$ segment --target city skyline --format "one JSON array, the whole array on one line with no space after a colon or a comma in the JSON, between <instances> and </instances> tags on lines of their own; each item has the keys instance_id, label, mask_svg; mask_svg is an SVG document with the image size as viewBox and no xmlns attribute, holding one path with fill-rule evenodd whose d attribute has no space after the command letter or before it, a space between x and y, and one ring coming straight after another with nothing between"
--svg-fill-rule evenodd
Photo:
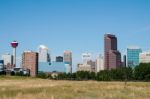
<instances>
[{"instance_id":1,"label":"city skyline","mask_svg":"<svg viewBox=\"0 0 150 99\"><path fill-rule=\"evenodd\" d=\"M41 0L21 0L23 1L16 0L10 1L12 0L0 1L0 34L1 40L0 38L1 46L0 55L7 53L12 54L12 50L9 44L11 42L14 40L18 41L19 45L17 49L17 57L21 57L22 52L25 50L30 50L37 51L37 47L42 44L48 46L53 56L63 55L63 51L67 50L71 50L73 53L73 64L76 65L76 63L81 61L81 53L85 52L89 52L95 54L103 54L104 46L103 42L103 38L104 34L109 32L117 36L118 40L118 49L123 55L126 51L127 46L133 45L134 46L138 46L144 50L149 50L149 44L146 42L150 42L149 38L150 34L150 30L149 17L150 17L149 10L150 9L149 5L150 1L135 0L131 0L121 1L117 0L113 1L109 0L100 0L102 1L97 0L93 1L89 0L79 0L73 1L65 0L67 1L56 0L58 1L45 0L44 2Z\"/></svg>"}]
</instances>

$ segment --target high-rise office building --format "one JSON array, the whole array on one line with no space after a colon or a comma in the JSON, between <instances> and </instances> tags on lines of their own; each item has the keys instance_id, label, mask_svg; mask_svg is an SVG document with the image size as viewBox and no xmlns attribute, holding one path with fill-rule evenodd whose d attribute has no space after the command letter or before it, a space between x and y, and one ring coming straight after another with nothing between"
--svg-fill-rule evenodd
<instances>
[{"instance_id":1,"label":"high-rise office building","mask_svg":"<svg viewBox=\"0 0 150 99\"><path fill-rule=\"evenodd\" d=\"M83 64L88 64L86 63L92 59L91 56L92 56L91 53L82 53L82 58Z\"/></svg>"},{"instance_id":2,"label":"high-rise office building","mask_svg":"<svg viewBox=\"0 0 150 99\"><path fill-rule=\"evenodd\" d=\"M98 55L100 56L96 59L96 72L101 72L99 71L104 70L104 57L102 55Z\"/></svg>"},{"instance_id":3,"label":"high-rise office building","mask_svg":"<svg viewBox=\"0 0 150 99\"><path fill-rule=\"evenodd\" d=\"M65 51L64 52L64 62L66 65L67 67L68 65L68 70L69 68L68 72L72 73L72 52L67 50Z\"/></svg>"},{"instance_id":4,"label":"high-rise office building","mask_svg":"<svg viewBox=\"0 0 150 99\"><path fill-rule=\"evenodd\" d=\"M22 56L22 65L23 69L29 70L30 72L30 76L35 77L37 75L38 71L38 53L36 52L29 51L25 51Z\"/></svg>"},{"instance_id":5,"label":"high-rise office building","mask_svg":"<svg viewBox=\"0 0 150 99\"><path fill-rule=\"evenodd\" d=\"M2 60L4 60L4 67L7 69L13 69L13 56L10 54L5 54L3 55L2 56Z\"/></svg>"},{"instance_id":6,"label":"high-rise office building","mask_svg":"<svg viewBox=\"0 0 150 99\"><path fill-rule=\"evenodd\" d=\"M126 63L127 63L126 59L126 55L124 55L123 58L123 66L126 67L127 66Z\"/></svg>"},{"instance_id":7,"label":"high-rise office building","mask_svg":"<svg viewBox=\"0 0 150 99\"><path fill-rule=\"evenodd\" d=\"M121 55L119 51L117 49L117 39L115 35L109 34L105 34L104 39L104 55L105 53L104 57L105 63L104 61L105 69L110 70L111 69L115 69L121 66Z\"/></svg>"},{"instance_id":8,"label":"high-rise office building","mask_svg":"<svg viewBox=\"0 0 150 99\"><path fill-rule=\"evenodd\" d=\"M39 56L39 62L50 62L50 55L48 51L50 51L47 49L49 48L44 45L40 45L38 48Z\"/></svg>"},{"instance_id":9,"label":"high-rise office building","mask_svg":"<svg viewBox=\"0 0 150 99\"><path fill-rule=\"evenodd\" d=\"M140 52L139 58L139 62L142 63L150 63L150 52L142 52L141 54Z\"/></svg>"},{"instance_id":10,"label":"high-rise office building","mask_svg":"<svg viewBox=\"0 0 150 99\"><path fill-rule=\"evenodd\" d=\"M57 56L56 58L56 62L63 62L63 57L61 56Z\"/></svg>"},{"instance_id":11,"label":"high-rise office building","mask_svg":"<svg viewBox=\"0 0 150 99\"><path fill-rule=\"evenodd\" d=\"M133 68L138 65L139 65L139 55L142 51L142 49L138 47L128 47L127 50L127 63L128 67L132 67Z\"/></svg>"},{"instance_id":12,"label":"high-rise office building","mask_svg":"<svg viewBox=\"0 0 150 99\"><path fill-rule=\"evenodd\" d=\"M0 60L0 71L1 73L4 69L4 61L2 60Z\"/></svg>"}]
</instances>

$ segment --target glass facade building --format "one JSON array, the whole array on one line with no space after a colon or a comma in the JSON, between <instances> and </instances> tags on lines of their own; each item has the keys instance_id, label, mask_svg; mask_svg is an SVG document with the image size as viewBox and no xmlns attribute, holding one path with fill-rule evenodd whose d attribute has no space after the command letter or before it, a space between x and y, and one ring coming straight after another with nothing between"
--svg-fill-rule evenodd
<instances>
[{"instance_id":1,"label":"glass facade building","mask_svg":"<svg viewBox=\"0 0 150 99\"><path fill-rule=\"evenodd\" d=\"M48 62L39 62L38 72L52 73L54 72L63 73L67 73L67 68L64 62L56 62L54 61L50 63Z\"/></svg>"},{"instance_id":2,"label":"glass facade building","mask_svg":"<svg viewBox=\"0 0 150 99\"><path fill-rule=\"evenodd\" d=\"M4 67L4 61L2 60L0 60L0 72L3 71Z\"/></svg>"},{"instance_id":3,"label":"glass facade building","mask_svg":"<svg viewBox=\"0 0 150 99\"><path fill-rule=\"evenodd\" d=\"M128 67L132 67L133 68L138 65L139 65L139 55L142 51L143 50L137 47L132 47L134 48L127 48L127 63Z\"/></svg>"}]
</instances>

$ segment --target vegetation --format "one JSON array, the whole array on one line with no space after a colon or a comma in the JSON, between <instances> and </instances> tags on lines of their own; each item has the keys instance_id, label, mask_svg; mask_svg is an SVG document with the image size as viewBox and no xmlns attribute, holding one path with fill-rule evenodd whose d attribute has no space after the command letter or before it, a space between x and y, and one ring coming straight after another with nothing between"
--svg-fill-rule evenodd
<instances>
[{"instance_id":1,"label":"vegetation","mask_svg":"<svg viewBox=\"0 0 150 99\"><path fill-rule=\"evenodd\" d=\"M109 70L104 70L97 73L84 71L79 71L75 73L69 74L71 73L67 74L66 73L62 74L57 74L59 75L54 77L54 78L49 75L43 74L43 73L38 75L38 77L42 78L46 78L58 80L80 80L78 81L83 80L89 80L106 81L150 81L150 63L145 63L143 64L143 63L141 64L134 69L130 68L131 67L125 68L126 67L122 68L115 69Z\"/></svg>"},{"instance_id":2,"label":"vegetation","mask_svg":"<svg viewBox=\"0 0 150 99\"><path fill-rule=\"evenodd\" d=\"M144 81L150 81L150 64L141 64L134 69L130 68L121 68L114 70L106 70L96 73L92 72L88 72L82 71L70 74L65 74L67 73L56 75L58 76L53 76L43 73L39 73L38 78L33 78L25 76L21 74L17 74L11 73L15 76L5 76L5 73L2 73L0 77L0 99L141 99L141 98L145 99L149 99L150 95L150 84L149 82L142 82ZM130 81L127 83L125 83L121 81ZM50 79L54 79L55 80L50 80ZM106 81L108 82L103 82ZM137 82L132 82L135 81Z\"/></svg>"},{"instance_id":3,"label":"vegetation","mask_svg":"<svg viewBox=\"0 0 150 99\"><path fill-rule=\"evenodd\" d=\"M140 65L136 67L134 72L135 80L143 80L150 81L150 63L146 64L142 63Z\"/></svg>"}]
</instances>

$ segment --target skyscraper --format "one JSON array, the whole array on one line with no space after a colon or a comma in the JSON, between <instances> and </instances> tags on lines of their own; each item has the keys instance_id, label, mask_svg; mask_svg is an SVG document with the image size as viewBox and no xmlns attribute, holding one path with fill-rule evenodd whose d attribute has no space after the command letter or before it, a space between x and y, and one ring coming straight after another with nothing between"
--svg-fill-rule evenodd
<instances>
[{"instance_id":1,"label":"skyscraper","mask_svg":"<svg viewBox=\"0 0 150 99\"><path fill-rule=\"evenodd\" d=\"M82 56L83 64L88 64L86 63L92 59L92 57L91 53L82 53Z\"/></svg>"},{"instance_id":2,"label":"skyscraper","mask_svg":"<svg viewBox=\"0 0 150 99\"><path fill-rule=\"evenodd\" d=\"M99 71L104 70L104 57L100 55L99 56L96 60L96 72L101 72Z\"/></svg>"},{"instance_id":3,"label":"skyscraper","mask_svg":"<svg viewBox=\"0 0 150 99\"><path fill-rule=\"evenodd\" d=\"M127 50L127 61L128 67L132 67L133 68L137 65L139 65L139 55L142 51L142 49L138 47L128 47Z\"/></svg>"},{"instance_id":4,"label":"skyscraper","mask_svg":"<svg viewBox=\"0 0 150 99\"><path fill-rule=\"evenodd\" d=\"M39 62L50 62L50 55L48 51L48 47L44 46L46 45L41 45L38 47L39 57Z\"/></svg>"},{"instance_id":5,"label":"skyscraper","mask_svg":"<svg viewBox=\"0 0 150 99\"><path fill-rule=\"evenodd\" d=\"M127 66L126 63L127 65L126 59L126 55L124 55L123 58L123 66L126 67Z\"/></svg>"},{"instance_id":6,"label":"skyscraper","mask_svg":"<svg viewBox=\"0 0 150 99\"><path fill-rule=\"evenodd\" d=\"M72 52L67 50L65 51L64 52L64 63L68 65L65 66L70 66L67 68L71 70L67 70L71 73L72 73Z\"/></svg>"},{"instance_id":7,"label":"skyscraper","mask_svg":"<svg viewBox=\"0 0 150 99\"><path fill-rule=\"evenodd\" d=\"M110 70L111 69L115 69L121 66L121 55L119 51L117 49L117 39L115 35L109 34L105 34L104 39L104 55L105 53L104 57L105 63L104 61L105 69Z\"/></svg>"},{"instance_id":8,"label":"skyscraper","mask_svg":"<svg viewBox=\"0 0 150 99\"><path fill-rule=\"evenodd\" d=\"M4 69L4 61L2 60L0 60L0 74Z\"/></svg>"},{"instance_id":9,"label":"skyscraper","mask_svg":"<svg viewBox=\"0 0 150 99\"><path fill-rule=\"evenodd\" d=\"M38 53L36 52L29 51L25 51L22 56L22 67L25 69L30 71L30 76L35 77L37 75L38 71Z\"/></svg>"}]
</instances>

